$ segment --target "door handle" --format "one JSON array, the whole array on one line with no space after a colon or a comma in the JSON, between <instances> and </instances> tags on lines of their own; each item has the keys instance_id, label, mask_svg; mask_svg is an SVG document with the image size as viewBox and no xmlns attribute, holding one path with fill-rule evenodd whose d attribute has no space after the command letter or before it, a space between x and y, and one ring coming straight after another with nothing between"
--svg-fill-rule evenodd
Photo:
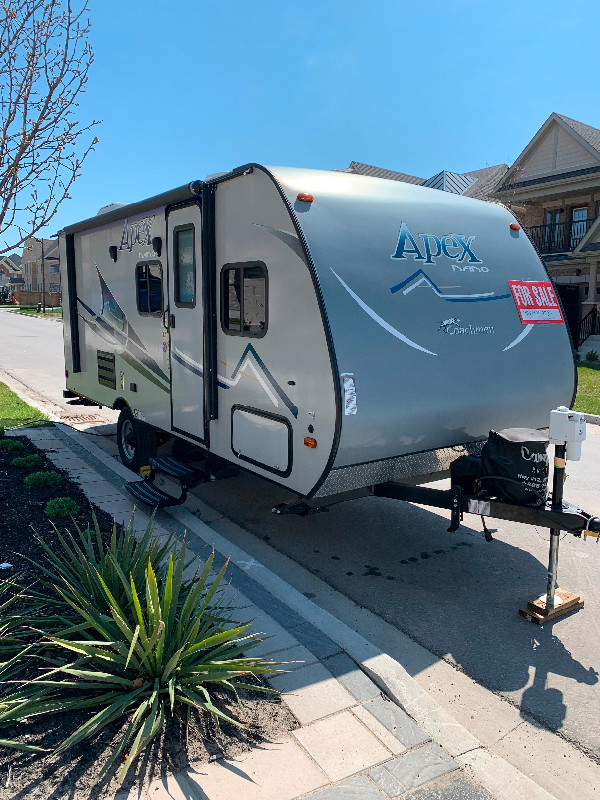
<instances>
[{"instance_id":1,"label":"door handle","mask_svg":"<svg viewBox=\"0 0 600 800\"><path fill-rule=\"evenodd\" d=\"M171 328L175 328L175 315L171 314L170 316L169 314L169 327Z\"/></svg>"}]
</instances>

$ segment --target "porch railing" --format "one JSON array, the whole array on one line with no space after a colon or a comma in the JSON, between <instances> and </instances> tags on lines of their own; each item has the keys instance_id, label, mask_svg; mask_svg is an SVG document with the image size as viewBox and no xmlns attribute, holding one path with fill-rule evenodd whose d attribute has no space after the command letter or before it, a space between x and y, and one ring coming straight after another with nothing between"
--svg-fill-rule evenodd
<instances>
[{"instance_id":1,"label":"porch railing","mask_svg":"<svg viewBox=\"0 0 600 800\"><path fill-rule=\"evenodd\" d=\"M600 335L600 316L595 305L590 310L579 322L576 347L579 348L587 338L593 335Z\"/></svg>"},{"instance_id":2,"label":"porch railing","mask_svg":"<svg viewBox=\"0 0 600 800\"><path fill-rule=\"evenodd\" d=\"M573 252L597 218L587 218L587 219L568 222L546 224L527 228L528 234L542 254Z\"/></svg>"}]
</instances>

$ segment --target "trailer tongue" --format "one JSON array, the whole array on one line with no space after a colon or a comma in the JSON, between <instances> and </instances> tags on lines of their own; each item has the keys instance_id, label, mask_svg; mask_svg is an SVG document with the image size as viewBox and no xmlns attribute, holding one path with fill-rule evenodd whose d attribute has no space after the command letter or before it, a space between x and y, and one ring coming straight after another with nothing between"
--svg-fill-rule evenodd
<instances>
[{"instance_id":1,"label":"trailer tongue","mask_svg":"<svg viewBox=\"0 0 600 800\"><path fill-rule=\"evenodd\" d=\"M449 510L451 517L448 533L458 531L465 513L481 516L486 541L491 542L493 538L485 522L486 518L506 520L550 528L550 540L547 587L546 592L519 610L519 614L530 621L541 624L583 607L584 602L581 596L557 587L558 553L561 530L579 537L600 539L600 519L563 499L566 460L581 460L581 443L586 439L586 422L583 414L561 406L550 414L549 442L555 447L552 492L534 503L506 501L508 493L498 489L503 480L513 484L519 484L524 498L536 483L535 477L517 474L518 478L495 476L493 483L480 473L466 478L451 469L451 488L444 490L391 481L331 498L329 503L316 506L303 501L278 505L272 509L273 513L306 515L327 511L329 506L343 501L367 495L390 498ZM542 440L537 431L531 431L532 439ZM531 451L526 449L527 460L531 460ZM474 458L462 456L457 460ZM516 488L511 487L513 496Z\"/></svg>"}]
</instances>

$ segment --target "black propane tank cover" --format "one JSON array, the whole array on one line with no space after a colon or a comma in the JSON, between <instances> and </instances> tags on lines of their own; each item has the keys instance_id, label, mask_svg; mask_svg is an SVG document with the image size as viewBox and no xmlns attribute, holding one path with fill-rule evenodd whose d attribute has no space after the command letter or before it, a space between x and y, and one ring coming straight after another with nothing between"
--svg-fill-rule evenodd
<instances>
[{"instance_id":1,"label":"black propane tank cover","mask_svg":"<svg viewBox=\"0 0 600 800\"><path fill-rule=\"evenodd\" d=\"M481 484L486 491L505 501L525 505L542 505L546 500L548 488L549 467L547 450L549 442L548 436L539 430L526 428L511 428L498 432L491 430L488 438L481 451L482 467Z\"/></svg>"}]
</instances>

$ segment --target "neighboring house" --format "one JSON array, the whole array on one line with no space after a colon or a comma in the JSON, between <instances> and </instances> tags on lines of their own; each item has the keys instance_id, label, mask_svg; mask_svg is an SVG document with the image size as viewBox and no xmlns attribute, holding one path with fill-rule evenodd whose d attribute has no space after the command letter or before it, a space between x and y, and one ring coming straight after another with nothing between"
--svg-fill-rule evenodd
<instances>
[{"instance_id":1,"label":"neighboring house","mask_svg":"<svg viewBox=\"0 0 600 800\"><path fill-rule=\"evenodd\" d=\"M519 218L544 260L560 294L575 345L579 347L591 335L600 334L598 306L598 273L600 258L600 130L553 112L500 181L493 196L510 207Z\"/></svg>"},{"instance_id":2,"label":"neighboring house","mask_svg":"<svg viewBox=\"0 0 600 800\"><path fill-rule=\"evenodd\" d=\"M19 265L22 259L16 253L9 256L0 256L0 290L5 290L8 286L12 290L17 286L22 284L21 270Z\"/></svg>"},{"instance_id":3,"label":"neighboring house","mask_svg":"<svg viewBox=\"0 0 600 800\"><path fill-rule=\"evenodd\" d=\"M25 291L32 292L42 292L45 284L45 293L55 294L60 292L60 267L58 241L54 239L44 239L43 246L43 261L44 271L42 275L42 243L40 239L31 237L24 242L22 261L21 265Z\"/></svg>"}]
</instances>

